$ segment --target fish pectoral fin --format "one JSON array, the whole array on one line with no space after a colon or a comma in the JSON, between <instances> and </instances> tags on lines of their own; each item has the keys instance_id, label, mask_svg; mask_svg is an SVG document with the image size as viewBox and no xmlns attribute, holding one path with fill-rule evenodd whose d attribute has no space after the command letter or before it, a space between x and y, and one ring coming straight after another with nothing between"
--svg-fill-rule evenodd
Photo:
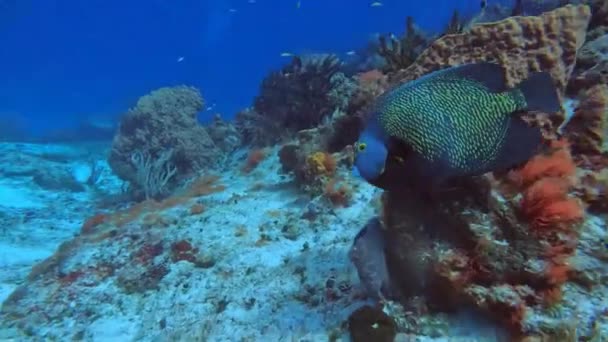
<instances>
[{"instance_id":1,"label":"fish pectoral fin","mask_svg":"<svg viewBox=\"0 0 608 342\"><path fill-rule=\"evenodd\" d=\"M403 157L399 156L393 156L394 160L398 162L398 163L403 165L404 163L405 165L405 159Z\"/></svg>"}]
</instances>

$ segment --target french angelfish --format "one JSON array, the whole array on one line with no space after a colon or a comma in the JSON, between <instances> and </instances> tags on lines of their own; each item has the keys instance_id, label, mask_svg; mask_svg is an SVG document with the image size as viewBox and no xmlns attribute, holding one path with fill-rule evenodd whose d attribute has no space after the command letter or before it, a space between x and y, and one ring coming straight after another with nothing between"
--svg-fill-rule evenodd
<instances>
[{"instance_id":1,"label":"french angelfish","mask_svg":"<svg viewBox=\"0 0 608 342\"><path fill-rule=\"evenodd\" d=\"M384 174L388 165L397 164L404 174L397 177L414 177L416 183L433 190L449 179L467 176L474 176L493 171L506 170L526 161L539 151L543 141L540 129L528 125L517 113L527 110L536 110L548 113L557 112L562 108L551 76L545 72L533 73L516 87L508 89L503 68L497 64L482 62L453 67L433 72L413 81L403 84L379 97L372 108L372 112L364 130L355 146L355 165L360 175L373 185ZM393 157L399 158L399 163L395 163Z\"/></svg>"}]
</instances>

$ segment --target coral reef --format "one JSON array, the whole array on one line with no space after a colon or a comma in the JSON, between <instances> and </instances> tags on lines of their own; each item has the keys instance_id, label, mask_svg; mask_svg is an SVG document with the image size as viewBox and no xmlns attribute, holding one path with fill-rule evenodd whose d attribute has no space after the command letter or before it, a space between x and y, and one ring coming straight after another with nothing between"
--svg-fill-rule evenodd
<instances>
[{"instance_id":1,"label":"coral reef","mask_svg":"<svg viewBox=\"0 0 608 342\"><path fill-rule=\"evenodd\" d=\"M542 316L545 308L554 306L562 300L563 288L567 281L574 279L575 266L569 261L577 248L584 213L580 203L569 195L574 184L575 166L565 144L555 144L553 151L533 159L506 180L498 182L490 177L484 177L470 184L463 184L456 194L446 195L429 209L412 197L416 195L384 193L384 220L389 240L394 242L393 249L389 256L389 264L403 292L415 286L411 279L421 279L421 274L414 274L404 265L421 264L425 277L427 299L432 309L449 310L465 305L473 305L504 324L514 334L550 334L559 328L559 323L543 325L543 331L538 331L538 325L531 322ZM590 334L581 329L581 334Z\"/></svg>"},{"instance_id":2,"label":"coral reef","mask_svg":"<svg viewBox=\"0 0 608 342\"><path fill-rule=\"evenodd\" d=\"M443 36L434 42L406 69L388 73L392 84L409 81L442 67L477 61L495 61L505 66L509 85L514 86L534 71L549 71L563 97L569 89L584 89L572 118L564 123L566 117L548 118L545 113L527 113L526 119L542 125L545 137L551 141L549 150L507 175L489 175L457 184L433 203L421 203L413 193L384 193L383 220L390 243L387 262L403 298L410 298L414 294L424 295L431 310L450 311L469 304L499 321L516 337L551 336L564 336L563 318L556 320L554 310L567 311L576 306L577 287L598 286L600 279L586 265L594 263L590 245L599 235L591 232L586 224L585 207L599 211L605 209L606 188L605 169L606 109L606 88L601 81L583 85L576 83L579 73L588 73L590 68L596 67L603 53L599 42L588 43L578 59L583 61L571 79L578 51L582 47L592 14L586 5L569 5L535 17L512 17L501 21L471 26L466 32ZM579 336L595 337L594 321L586 321L578 331ZM567 137L569 144L555 139L561 135ZM408 323L399 330L417 329ZM561 123L562 132L555 131Z\"/></svg>"},{"instance_id":3,"label":"coral reef","mask_svg":"<svg viewBox=\"0 0 608 342\"><path fill-rule=\"evenodd\" d=\"M237 114L234 126L217 115L208 127L199 126L195 119L204 102L196 89L185 87L162 88L144 97L125 116L114 141L109 161L117 175L138 187L147 199L126 207L119 180L111 177L113 190L121 200L107 198L93 206L83 199L107 185L109 177L90 165L85 156L53 151L33 153L24 145L2 154L0 192L2 246L9 256L26 239L34 239L32 230L64 228L37 255L1 271L3 304L0 313L0 340L194 340L332 341L350 337L353 341L394 341L438 339L536 341L602 341L608 332L608 266L606 214L608 210L608 157L607 153L608 87L602 79L589 76L604 61L605 2L590 0L589 5L569 5L535 17L517 17L463 28L458 19L431 45L409 17L403 39L385 38L380 50L388 64L384 71L373 69L346 76L335 56L298 57L265 79L254 106ZM573 116L547 117L545 113L526 113L526 119L542 125L547 147L532 159L508 172L456 180L435 196L421 198L416 191L384 192L352 176L354 153L352 146L363 128L370 105L386 88L446 66L475 61L495 61L505 66L510 86L516 84L534 70L550 71L565 101L573 104ZM537 14L532 1L520 1L518 11ZM202 172L227 158L220 176ZM18 181L33 188L20 192L11 188ZM86 211L88 219L73 216ZM51 218L63 206L68 210ZM204 174L188 180L193 173Z\"/></svg>"},{"instance_id":4,"label":"coral reef","mask_svg":"<svg viewBox=\"0 0 608 342\"><path fill-rule=\"evenodd\" d=\"M498 321L516 338L533 338L540 336L562 337L573 332L564 325L567 315L559 314L577 307L577 294L583 292L593 297L586 289L599 286L601 282L596 269L587 267L597 262L595 248L591 246L603 234L588 227L585 207L601 212L606 196L605 163L606 115L606 85L590 85L581 94L573 117L547 118L545 113L527 113L526 119L542 124L545 137L549 140L548 150L506 175L489 175L460 182L430 203L422 203L411 193L384 193L383 220L391 247L387 252L389 269L396 282L403 298L411 298L412 294L424 295L431 310L449 311L466 306L472 306ZM473 26L467 32L445 36L432 43L409 68L388 75L392 83L412 80L444 66L479 61L495 61L506 67L509 85L514 86L533 71L550 71L563 97L576 81L570 79L578 52L583 44L591 14L588 7L569 5L535 17L514 17L498 22ZM579 326L577 333L588 338L596 336L596 318L587 316ZM579 67L584 73L596 64L598 47L595 43L586 47L590 62ZM407 324L399 330L418 329L415 325ZM557 139L560 135L566 137L570 143Z\"/></svg>"},{"instance_id":5,"label":"coral reef","mask_svg":"<svg viewBox=\"0 0 608 342\"><path fill-rule=\"evenodd\" d=\"M176 179L182 179L198 171L208 169L216 165L222 156L221 152L215 144L205 128L197 123L197 114L203 107L203 100L198 90L184 86L158 89L139 99L136 106L128 111L122 119L118 130L114 138L108 161L114 172L122 179L139 189L144 186L138 179L139 171L133 161L133 157L137 152L147 156L151 160L155 160L165 153L171 152L166 162L175 167Z\"/></svg>"}]
</instances>

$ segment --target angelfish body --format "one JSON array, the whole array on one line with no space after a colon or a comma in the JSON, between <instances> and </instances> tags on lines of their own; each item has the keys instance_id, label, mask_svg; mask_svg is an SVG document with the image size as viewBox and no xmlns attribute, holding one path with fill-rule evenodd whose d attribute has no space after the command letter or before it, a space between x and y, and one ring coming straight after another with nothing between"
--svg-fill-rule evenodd
<instances>
[{"instance_id":1,"label":"angelfish body","mask_svg":"<svg viewBox=\"0 0 608 342\"><path fill-rule=\"evenodd\" d=\"M386 93L377 100L373 107L373 111L365 129L356 145L357 154L355 164L360 174L372 183L386 171L387 159L396 154L400 156L404 170L422 180L424 184L434 187L449 179L456 177L478 175L497 170L507 169L525 161L536 153L542 142L541 129L527 125L516 113L526 110L538 110L549 113L559 111L561 106L550 75L546 73L534 73L515 88L507 89L504 71L500 65L489 63L474 63L441 70L404 84Z\"/></svg>"}]
</instances>

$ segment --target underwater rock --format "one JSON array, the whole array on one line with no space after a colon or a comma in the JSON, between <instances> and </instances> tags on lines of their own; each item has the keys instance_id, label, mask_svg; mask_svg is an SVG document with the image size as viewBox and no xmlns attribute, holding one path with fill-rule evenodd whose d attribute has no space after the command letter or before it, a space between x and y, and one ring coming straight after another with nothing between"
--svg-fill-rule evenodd
<instances>
[{"instance_id":1,"label":"underwater rock","mask_svg":"<svg viewBox=\"0 0 608 342\"><path fill-rule=\"evenodd\" d=\"M393 342L397 332L397 327L393 319L382 311L381 308L373 307L366 305L354 311L348 318L348 327L352 341L355 342L368 342L372 341L377 342Z\"/></svg>"},{"instance_id":2,"label":"underwater rock","mask_svg":"<svg viewBox=\"0 0 608 342\"><path fill-rule=\"evenodd\" d=\"M586 3L590 4L592 15L589 27L589 31L587 37L588 40L592 40L600 36L608 33L608 2L604 0L587 0Z\"/></svg>"},{"instance_id":3,"label":"underwater rock","mask_svg":"<svg viewBox=\"0 0 608 342\"><path fill-rule=\"evenodd\" d=\"M608 33L593 40L587 42L581 49L578 55L576 68L571 81L568 86L569 92L575 94L581 89L586 89L598 84L608 84Z\"/></svg>"},{"instance_id":4,"label":"underwater rock","mask_svg":"<svg viewBox=\"0 0 608 342\"><path fill-rule=\"evenodd\" d=\"M579 104L576 109L573 116L564 129L564 135L572 145L573 152L588 155L596 155L604 153L608 153L608 86L604 84L599 84L583 92L580 98Z\"/></svg>"},{"instance_id":5,"label":"underwater rock","mask_svg":"<svg viewBox=\"0 0 608 342\"><path fill-rule=\"evenodd\" d=\"M586 42L579 52L577 60L577 66L579 65L585 67L592 67L604 60L608 60L608 34L607 34L590 41Z\"/></svg>"},{"instance_id":6,"label":"underwater rock","mask_svg":"<svg viewBox=\"0 0 608 342\"><path fill-rule=\"evenodd\" d=\"M32 179L35 184L47 190L65 190L73 192L81 192L85 190L83 183L79 182L73 175L71 171L63 169L52 168L35 172Z\"/></svg>"},{"instance_id":7,"label":"underwater rock","mask_svg":"<svg viewBox=\"0 0 608 342\"><path fill-rule=\"evenodd\" d=\"M197 122L197 114L203 107L203 100L198 90L194 88L183 86L158 89L140 98L136 106L128 111L122 119L113 141L112 148L108 161L112 169L120 178L133 184L138 184L138 171L132 161L132 156L136 153L147 155L153 160L160 157L163 153L172 152L168 162L176 168L176 175L179 180L195 172L211 168L216 165L222 156L221 152L214 143L206 129Z\"/></svg>"},{"instance_id":8,"label":"underwater rock","mask_svg":"<svg viewBox=\"0 0 608 342\"><path fill-rule=\"evenodd\" d=\"M539 71L549 71L562 95L575 64L577 51L583 44L591 14L588 6L582 5L577 6L569 5L541 15L537 17L513 17L497 22L474 26L468 32L445 36L433 42L418 58L413 64L406 69L390 76L393 84L412 80L441 68L473 62L488 61L500 64L505 68L508 86L514 86L528 77L530 72Z\"/></svg>"}]
</instances>

